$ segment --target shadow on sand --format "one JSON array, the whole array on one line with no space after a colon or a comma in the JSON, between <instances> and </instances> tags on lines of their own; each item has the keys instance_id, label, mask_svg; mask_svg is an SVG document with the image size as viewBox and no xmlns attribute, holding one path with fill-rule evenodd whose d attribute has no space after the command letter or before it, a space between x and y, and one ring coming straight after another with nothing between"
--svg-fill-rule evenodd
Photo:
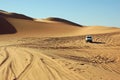
<instances>
[{"instance_id":1,"label":"shadow on sand","mask_svg":"<svg viewBox=\"0 0 120 80\"><path fill-rule=\"evenodd\" d=\"M0 35L3 34L10 34L17 33L17 31L15 27L7 21L4 17L0 16Z\"/></svg>"},{"instance_id":2,"label":"shadow on sand","mask_svg":"<svg viewBox=\"0 0 120 80\"><path fill-rule=\"evenodd\" d=\"M92 42L90 43L99 44L105 44L105 42Z\"/></svg>"}]
</instances>

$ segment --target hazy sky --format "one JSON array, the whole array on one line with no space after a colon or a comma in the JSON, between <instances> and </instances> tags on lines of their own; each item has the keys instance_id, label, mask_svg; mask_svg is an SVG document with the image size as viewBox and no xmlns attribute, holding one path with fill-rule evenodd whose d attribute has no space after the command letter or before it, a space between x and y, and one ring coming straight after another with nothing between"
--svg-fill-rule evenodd
<instances>
[{"instance_id":1,"label":"hazy sky","mask_svg":"<svg viewBox=\"0 0 120 80\"><path fill-rule=\"evenodd\" d=\"M36 18L56 17L58 17L70 20L71 21L84 25L100 25L107 26L120 27L120 0L0 0L0 9L7 11L20 13Z\"/></svg>"}]
</instances>

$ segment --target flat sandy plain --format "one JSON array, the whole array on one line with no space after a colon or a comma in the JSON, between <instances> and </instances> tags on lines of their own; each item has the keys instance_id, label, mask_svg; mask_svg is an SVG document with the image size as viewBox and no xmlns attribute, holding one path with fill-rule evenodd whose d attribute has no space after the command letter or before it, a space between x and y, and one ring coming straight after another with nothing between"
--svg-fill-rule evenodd
<instances>
[{"instance_id":1,"label":"flat sandy plain","mask_svg":"<svg viewBox=\"0 0 120 80\"><path fill-rule=\"evenodd\" d=\"M120 80L120 29L118 28L113 27L95 26L84 26L71 24L67 22L57 19L50 18L44 19L32 19L20 14L18 15L1 11L0 14L0 29L1 27L0 33L1 31L0 38L0 80ZM89 34L93 36L93 43L86 43L85 40L85 36Z\"/></svg>"}]
</instances>

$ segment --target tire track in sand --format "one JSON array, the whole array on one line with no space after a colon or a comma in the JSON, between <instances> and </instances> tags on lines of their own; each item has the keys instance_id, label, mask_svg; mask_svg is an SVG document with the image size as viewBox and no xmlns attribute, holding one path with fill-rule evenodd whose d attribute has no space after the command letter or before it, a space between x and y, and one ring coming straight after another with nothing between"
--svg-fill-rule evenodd
<instances>
[{"instance_id":1,"label":"tire track in sand","mask_svg":"<svg viewBox=\"0 0 120 80\"><path fill-rule=\"evenodd\" d=\"M33 61L33 57L35 57L31 54L27 52L23 53L26 54L30 55L30 61L29 62L19 74L19 75L16 76L16 72L15 74L13 67L11 66L13 66L11 61L10 69L11 67L11 70L15 76L14 80L21 80L20 77L27 71L31 68ZM19 61L18 63L20 63ZM12 48L12 50L13 50L13 49ZM17 49L16 48L16 50L17 50ZM24 51L23 50L23 52L24 52ZM16 52L15 51L15 53L16 53ZM20 55L20 54L19 53L19 55Z\"/></svg>"},{"instance_id":2,"label":"tire track in sand","mask_svg":"<svg viewBox=\"0 0 120 80\"><path fill-rule=\"evenodd\" d=\"M9 53L7 49L7 47L4 47L2 50L3 53L1 54L5 54L5 58L0 64L0 70L1 70L6 66L8 66L10 64L11 60Z\"/></svg>"},{"instance_id":3,"label":"tire track in sand","mask_svg":"<svg viewBox=\"0 0 120 80\"><path fill-rule=\"evenodd\" d=\"M73 74L72 72L70 72L69 70L65 69L63 67L58 64L53 60L50 58L48 56L41 54L40 55L43 58L41 61L42 61L42 63L44 66L49 71L50 74L52 74L52 76L54 79L50 79L50 80L73 80L74 79L74 80L85 80L85 79L83 79L82 77L80 77L80 74L78 78L78 75ZM72 74L73 74L73 75ZM56 76L57 76L57 77ZM71 77L70 77L71 76Z\"/></svg>"},{"instance_id":4,"label":"tire track in sand","mask_svg":"<svg viewBox=\"0 0 120 80\"><path fill-rule=\"evenodd\" d=\"M20 73L18 77L15 79L13 80L85 80L84 78L77 74L67 69L65 69L55 61L51 58L39 52L37 53L36 51L32 50L31 50L24 48L21 49L17 48L18 51L19 49L22 53L24 50L25 54L27 54L31 55L31 60L30 64L26 66L24 70Z\"/></svg>"},{"instance_id":5,"label":"tire track in sand","mask_svg":"<svg viewBox=\"0 0 120 80\"><path fill-rule=\"evenodd\" d=\"M11 71L10 67L11 61L12 59L10 54L8 50L8 47L3 47L2 51L2 55L3 53L5 56L4 60L1 62L0 67L0 76L1 74L0 80L13 80L15 76L14 75Z\"/></svg>"}]
</instances>

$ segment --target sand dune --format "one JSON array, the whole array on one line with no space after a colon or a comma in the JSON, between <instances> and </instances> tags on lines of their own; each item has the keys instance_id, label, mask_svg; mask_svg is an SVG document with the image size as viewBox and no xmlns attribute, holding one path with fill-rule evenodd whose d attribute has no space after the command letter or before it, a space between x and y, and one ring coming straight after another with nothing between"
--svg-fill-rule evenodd
<instances>
[{"instance_id":1,"label":"sand dune","mask_svg":"<svg viewBox=\"0 0 120 80\"><path fill-rule=\"evenodd\" d=\"M52 36L56 37L71 36L76 36L80 35L93 34L106 33L115 32L119 32L120 30L119 28L112 28L100 26L91 26L93 27L85 26L81 26L83 27L76 26L69 24L58 22L55 21L49 22L49 20L41 21L36 21L26 20L20 19L10 18L6 18L16 29L18 31L18 35L20 32L20 35L29 36L34 36L38 35L37 36L39 35L41 37L51 37L49 36L54 37ZM32 31L32 35L31 33Z\"/></svg>"},{"instance_id":2,"label":"sand dune","mask_svg":"<svg viewBox=\"0 0 120 80\"><path fill-rule=\"evenodd\" d=\"M46 18L45 20L54 21L60 22L71 25L76 26L82 27L82 25L69 21L64 19L52 17L48 17L50 18Z\"/></svg>"},{"instance_id":3,"label":"sand dune","mask_svg":"<svg viewBox=\"0 0 120 80\"><path fill-rule=\"evenodd\" d=\"M0 16L0 34L9 34L16 33L17 32L14 26L9 23L6 19L3 18L5 17Z\"/></svg>"},{"instance_id":4,"label":"sand dune","mask_svg":"<svg viewBox=\"0 0 120 80\"><path fill-rule=\"evenodd\" d=\"M77 27L75 26L62 23L51 22L53 23L43 22L34 21L19 19L7 18L8 21L14 26L15 26L15 27L18 32L18 34L21 33L19 34L30 35L28 36L32 35L33 37L33 35L36 36L36 34L40 36L45 36L43 37L52 36L69 36L77 33L75 32L77 31L81 28L79 27ZM31 33L32 31L32 34Z\"/></svg>"},{"instance_id":5,"label":"sand dune","mask_svg":"<svg viewBox=\"0 0 120 80\"><path fill-rule=\"evenodd\" d=\"M71 24L66 23L60 19L60 21L55 19L53 20L49 19L39 20L35 20L23 19L15 17L7 17L3 15L0 18L0 25L4 26L1 26L0 33L5 35L1 35L0 36L0 80L119 80L120 76L120 43L120 29L118 28L113 27L93 26L82 26L82 27ZM93 36L93 43L86 43L85 40L85 36L89 34ZM15 29L16 33L12 32L10 31L14 31L11 29ZM6 34L5 34L5 32L10 33ZM13 34L9 34L12 33L15 33Z\"/></svg>"},{"instance_id":6,"label":"sand dune","mask_svg":"<svg viewBox=\"0 0 120 80\"><path fill-rule=\"evenodd\" d=\"M25 15L16 13L12 13L2 10L0 10L0 15L5 17L9 17L22 19L33 20L34 20L34 19Z\"/></svg>"}]
</instances>

